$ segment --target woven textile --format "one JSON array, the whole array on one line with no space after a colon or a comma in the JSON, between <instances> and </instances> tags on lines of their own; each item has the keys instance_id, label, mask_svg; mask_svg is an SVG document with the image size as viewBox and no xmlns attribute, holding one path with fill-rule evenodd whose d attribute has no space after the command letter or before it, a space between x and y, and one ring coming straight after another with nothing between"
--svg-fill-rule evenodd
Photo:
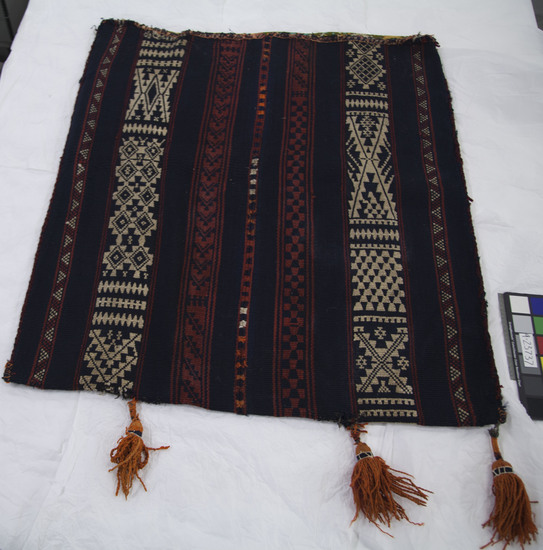
<instances>
[{"instance_id":1,"label":"woven textile","mask_svg":"<svg viewBox=\"0 0 543 550\"><path fill-rule=\"evenodd\" d=\"M101 391L153 402L180 403L245 414L462 426L495 424L502 414L500 392L487 332L484 296L449 94L432 37L395 38L337 35L168 33L129 22L105 21L100 25L84 72L55 189L42 235L14 349L3 379L40 388Z\"/></svg>"}]
</instances>

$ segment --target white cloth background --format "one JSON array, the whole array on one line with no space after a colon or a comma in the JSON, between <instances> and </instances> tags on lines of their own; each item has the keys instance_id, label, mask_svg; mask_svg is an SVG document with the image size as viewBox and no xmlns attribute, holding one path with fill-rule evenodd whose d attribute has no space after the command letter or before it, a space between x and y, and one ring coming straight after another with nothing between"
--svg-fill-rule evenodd
<instances>
[{"instance_id":1,"label":"white cloth background","mask_svg":"<svg viewBox=\"0 0 543 550\"><path fill-rule=\"evenodd\" d=\"M302 420L234 416L183 406L139 405L148 445L171 444L170 450L154 453L143 474L149 493L137 484L128 500L114 496L115 478L109 471L109 452L128 423L126 403L110 396L38 390L0 382L0 549L247 549L475 549L487 542L491 533L480 528L492 509L490 441L485 429L430 428L404 425L371 425L366 441L393 467L413 473L418 484L434 491L426 508L405 505L412 520L426 523L421 528L404 523L393 524L391 539L362 518L350 526L354 510L349 483L355 461L353 444L345 430L331 424ZM342 31L388 35L433 34L441 44L440 53L452 95L489 305L490 331L509 416L501 437L502 451L525 481L532 499L543 502L543 424L531 421L518 401L515 383L509 381L497 294L506 291L543 293L543 34L537 28L529 0L273 0L106 0L31 0L0 79L0 357L4 362L10 356L39 234L56 176L83 67L100 18L125 18L176 31L191 29L209 31ZM543 532L543 506L535 504L537 523Z\"/></svg>"}]
</instances>

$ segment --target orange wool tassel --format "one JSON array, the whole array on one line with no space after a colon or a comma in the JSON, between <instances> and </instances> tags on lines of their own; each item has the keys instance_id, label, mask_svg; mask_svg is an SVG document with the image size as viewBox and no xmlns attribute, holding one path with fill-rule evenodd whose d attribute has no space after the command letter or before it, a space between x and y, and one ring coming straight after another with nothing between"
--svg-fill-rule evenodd
<instances>
[{"instance_id":1,"label":"orange wool tassel","mask_svg":"<svg viewBox=\"0 0 543 550\"><path fill-rule=\"evenodd\" d=\"M356 507L356 513L352 521L356 520L362 512L370 522L376 525L379 529L387 534L377 523L385 524L389 527L392 519L404 519L415 525L422 525L410 521L402 505L396 501L394 495L403 497L419 505L425 506L428 495L431 491L417 487L410 478L409 474L390 468L382 458L374 455L368 445L360 441L360 433L368 433L363 429L364 425L355 424L349 428L356 445L357 462L354 468L351 481L351 486ZM404 475L398 477L393 472Z\"/></svg>"},{"instance_id":2,"label":"orange wool tassel","mask_svg":"<svg viewBox=\"0 0 543 550\"><path fill-rule=\"evenodd\" d=\"M502 458L498 443L498 429L493 427L490 431L492 445L495 458L492 466L493 474L493 493L495 497L495 505L488 521L484 523L483 527L490 526L493 530L492 539L483 548L501 542L505 543L504 549L511 543L515 541L519 542L522 548L536 539L538 530L534 522L534 516L531 509L531 504L523 482L519 476L515 474L511 465Z\"/></svg>"},{"instance_id":3,"label":"orange wool tassel","mask_svg":"<svg viewBox=\"0 0 543 550\"><path fill-rule=\"evenodd\" d=\"M153 448L147 447L143 441L142 436L143 428L136 410L136 400L134 399L128 403L131 419L131 424L126 430L126 435L119 439L117 447L113 449L110 453L111 462L117 465L108 471L117 470L117 481L116 496L121 488L126 499L130 491L135 476L140 481L146 491L146 486L137 471L145 467L149 459L149 451L161 450L169 448L169 446L164 446L157 448Z\"/></svg>"}]
</instances>

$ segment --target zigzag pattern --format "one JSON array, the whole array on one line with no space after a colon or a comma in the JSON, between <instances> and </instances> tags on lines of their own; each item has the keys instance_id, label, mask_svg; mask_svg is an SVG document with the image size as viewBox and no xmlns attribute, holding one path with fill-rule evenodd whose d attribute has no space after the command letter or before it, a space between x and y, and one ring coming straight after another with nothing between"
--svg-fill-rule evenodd
<instances>
[{"instance_id":1,"label":"zigzag pattern","mask_svg":"<svg viewBox=\"0 0 543 550\"><path fill-rule=\"evenodd\" d=\"M67 216L64 226L64 233L61 240L62 243L57 263L56 277L48 306L48 310L30 379L28 384L38 386L43 384L48 367L62 307L62 299L68 280L75 242L75 231L78 224L85 185L87 180L88 160L94 138L97 120L104 92L112 64L117 54L120 44L125 32L125 27L120 26L112 37L98 69L98 75L94 83L94 88L82 127L83 131L75 159L74 171L75 173Z\"/></svg>"},{"instance_id":2,"label":"zigzag pattern","mask_svg":"<svg viewBox=\"0 0 543 550\"><path fill-rule=\"evenodd\" d=\"M136 327L142 329L144 324L144 317L141 315L126 313L117 313L112 306L109 307L115 311L110 312L106 311L96 311L93 317L93 327L97 327L101 325L120 327ZM105 305L101 305L104 309L108 306Z\"/></svg>"},{"instance_id":3,"label":"zigzag pattern","mask_svg":"<svg viewBox=\"0 0 543 550\"><path fill-rule=\"evenodd\" d=\"M433 147L433 130L431 126L428 108L428 100L421 46L416 44L413 48L413 63L420 133L421 133L423 163L430 197L430 210L431 228L433 235L432 239L437 267L436 273L441 304L442 316L445 329L445 338L448 370L450 384L459 425L474 425L473 413L465 389L466 383L464 379L462 353L460 338L460 321L456 309L454 297L455 293L447 243L446 227L443 212L443 196L441 189Z\"/></svg>"},{"instance_id":4,"label":"zigzag pattern","mask_svg":"<svg viewBox=\"0 0 543 550\"><path fill-rule=\"evenodd\" d=\"M201 147L191 191L191 226L188 231L186 266L186 275L182 292L184 302L180 312L177 329L181 343L176 366L177 377L181 371L178 399L184 403L206 406L207 398L207 375L209 367L209 348L212 321L210 309L213 305L218 273L214 269L221 228L220 223L224 192L228 167L230 138L237 102L241 71L246 46L245 42L224 40L219 43L215 69L214 87L208 93L209 106L207 120L202 124L206 134L200 136Z\"/></svg>"},{"instance_id":5,"label":"zigzag pattern","mask_svg":"<svg viewBox=\"0 0 543 550\"><path fill-rule=\"evenodd\" d=\"M99 282L98 291L100 294L117 293L148 296L148 287L146 284L121 281L107 281L103 280Z\"/></svg>"},{"instance_id":6,"label":"zigzag pattern","mask_svg":"<svg viewBox=\"0 0 543 550\"><path fill-rule=\"evenodd\" d=\"M387 241L391 241L391 243L397 243L399 240L399 233L397 229L393 229L385 228L385 229L373 227L352 227L350 230L350 236L353 241L376 242L383 243Z\"/></svg>"}]
</instances>

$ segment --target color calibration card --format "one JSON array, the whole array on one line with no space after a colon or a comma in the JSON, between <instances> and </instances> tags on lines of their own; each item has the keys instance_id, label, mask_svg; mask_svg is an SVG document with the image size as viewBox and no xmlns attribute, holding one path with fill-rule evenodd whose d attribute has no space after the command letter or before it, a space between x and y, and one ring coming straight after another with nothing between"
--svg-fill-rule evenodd
<instances>
[{"instance_id":1,"label":"color calibration card","mask_svg":"<svg viewBox=\"0 0 543 550\"><path fill-rule=\"evenodd\" d=\"M506 339L506 343L509 347L508 354L518 385L520 398L532 419L543 419L543 296L511 293L506 293L500 296Z\"/></svg>"}]
</instances>

